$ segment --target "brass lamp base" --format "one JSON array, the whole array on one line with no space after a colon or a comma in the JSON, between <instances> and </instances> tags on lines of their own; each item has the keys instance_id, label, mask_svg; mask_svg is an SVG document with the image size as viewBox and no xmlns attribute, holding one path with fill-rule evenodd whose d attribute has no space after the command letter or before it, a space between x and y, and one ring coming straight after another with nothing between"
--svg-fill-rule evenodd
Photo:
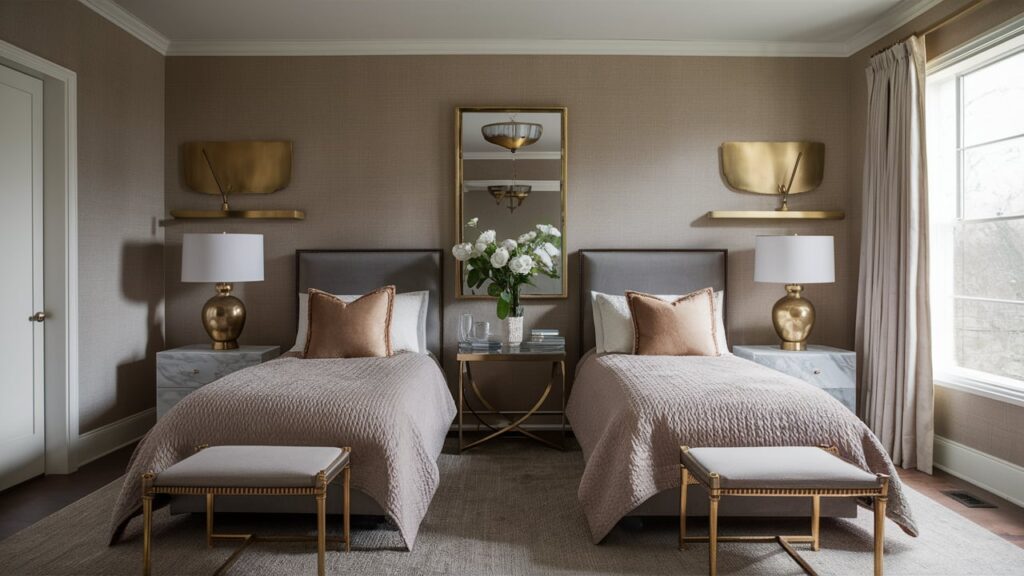
<instances>
[{"instance_id":1,"label":"brass lamp base","mask_svg":"<svg viewBox=\"0 0 1024 576\"><path fill-rule=\"evenodd\" d=\"M244 305L241 300L231 294L233 287L231 283L217 283L216 288L218 294L209 299L205 304L202 310L202 321L205 329L212 341L212 349L217 350L227 350L239 348L237 340L241 333L245 323L246 312Z\"/></svg>"},{"instance_id":2,"label":"brass lamp base","mask_svg":"<svg viewBox=\"0 0 1024 576\"><path fill-rule=\"evenodd\" d=\"M780 349L791 351L799 351L806 350L806 340L812 330L815 319L815 309L811 302L802 296L802 286L797 284L786 284L787 295L776 302L772 310L772 318L774 327L781 341Z\"/></svg>"}]
</instances>

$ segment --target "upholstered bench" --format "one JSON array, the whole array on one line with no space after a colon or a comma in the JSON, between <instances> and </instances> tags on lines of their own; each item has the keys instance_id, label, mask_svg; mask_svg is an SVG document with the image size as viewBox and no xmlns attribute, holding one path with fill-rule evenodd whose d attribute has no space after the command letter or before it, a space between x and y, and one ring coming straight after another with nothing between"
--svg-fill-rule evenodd
<instances>
[{"instance_id":1,"label":"upholstered bench","mask_svg":"<svg viewBox=\"0 0 1024 576\"><path fill-rule=\"evenodd\" d=\"M691 448L681 446L681 470L679 548L683 549L688 541L709 542L709 575L715 576L717 572L717 542L778 542L808 575L816 573L790 544L809 543L814 551L819 550L820 497L872 497L874 510L874 574L881 576L883 568L884 523L889 479L886 475L869 473L841 459L832 448L806 447L749 447ZM718 507L721 496L772 497L810 497L812 502L811 534L792 536L739 536L719 537L718 532ZM710 499L709 537L686 536L686 515L687 487L695 483L707 490Z\"/></svg>"},{"instance_id":2,"label":"upholstered bench","mask_svg":"<svg viewBox=\"0 0 1024 576\"><path fill-rule=\"evenodd\" d=\"M343 538L330 540L342 542L347 552L350 545L349 493L350 471L350 448L291 446L203 446L193 455L156 474L147 471L142 480L144 534L143 547L143 575L149 575L151 566L151 536L153 501L155 495L206 495L206 529L207 545L212 546L215 540L235 540L243 543L216 572L220 575L229 568L248 545L255 541L309 541L309 537L258 537L252 534L218 534L213 531L215 495L309 495L315 497L317 505L317 530L318 576L325 576L326 520L326 501L328 485L341 473L343 480Z\"/></svg>"}]
</instances>

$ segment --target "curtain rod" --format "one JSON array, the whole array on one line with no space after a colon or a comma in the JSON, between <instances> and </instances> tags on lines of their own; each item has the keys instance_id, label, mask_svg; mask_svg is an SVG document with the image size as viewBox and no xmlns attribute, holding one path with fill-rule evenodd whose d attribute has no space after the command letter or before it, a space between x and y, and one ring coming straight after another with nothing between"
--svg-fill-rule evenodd
<instances>
[{"instance_id":1,"label":"curtain rod","mask_svg":"<svg viewBox=\"0 0 1024 576\"><path fill-rule=\"evenodd\" d=\"M873 57L884 52L894 46L917 36L922 38L943 28L946 26L955 22L966 16L982 6L990 2L992 0L974 0L936 22L922 32L915 32L910 34L898 41L888 45L872 54Z\"/></svg>"}]
</instances>

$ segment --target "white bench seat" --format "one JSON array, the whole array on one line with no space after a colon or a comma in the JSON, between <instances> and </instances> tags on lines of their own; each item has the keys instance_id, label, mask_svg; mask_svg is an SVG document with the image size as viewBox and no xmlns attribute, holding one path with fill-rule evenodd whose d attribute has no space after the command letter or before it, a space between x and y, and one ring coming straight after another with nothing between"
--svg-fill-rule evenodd
<instances>
[{"instance_id":1,"label":"white bench seat","mask_svg":"<svg viewBox=\"0 0 1024 576\"><path fill-rule=\"evenodd\" d=\"M834 449L817 447L712 447L692 448L680 446L680 519L679 546L682 551L687 541L709 542L709 575L717 575L717 542L743 541L750 542L777 541L808 575L815 575L814 569L791 546L795 543L809 543L815 552L820 549L819 527L820 515L820 498L825 497L869 497L873 499L875 521L874 572L876 576L882 576L883 564L884 521L889 479L885 474L873 474L839 458ZM718 532L718 507L721 496L770 497L784 496L812 498L811 534L791 536L741 536L719 537ZM692 483L702 486L709 494L709 535L705 537L686 536L686 506L688 488Z\"/></svg>"},{"instance_id":2,"label":"white bench seat","mask_svg":"<svg viewBox=\"0 0 1024 576\"><path fill-rule=\"evenodd\" d=\"M219 495L311 495L317 500L318 576L325 576L326 522L327 486L341 474L343 481L343 538L334 540L342 542L346 551L350 549L350 448L332 447L285 446L203 446L194 454L159 473L147 472L142 479L144 535L143 542L143 575L149 576L151 568L151 540L153 500L158 495L206 495L206 533L208 546L219 540L242 541L241 545L216 572L220 575L229 568L248 545L257 540L296 540L298 537L258 537L252 534L218 534L213 531L215 497Z\"/></svg>"}]
</instances>

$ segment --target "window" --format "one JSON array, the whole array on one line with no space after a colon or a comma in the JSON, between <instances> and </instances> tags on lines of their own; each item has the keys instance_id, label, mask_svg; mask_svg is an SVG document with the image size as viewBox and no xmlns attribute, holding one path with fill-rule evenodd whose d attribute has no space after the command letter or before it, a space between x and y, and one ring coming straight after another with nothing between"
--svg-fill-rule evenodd
<instances>
[{"instance_id":1,"label":"window","mask_svg":"<svg viewBox=\"0 0 1024 576\"><path fill-rule=\"evenodd\" d=\"M929 71L927 90L928 174L930 195L931 287L934 358L937 381L986 391L1024 403L1024 36L1018 36L972 54L938 71Z\"/></svg>"}]
</instances>

